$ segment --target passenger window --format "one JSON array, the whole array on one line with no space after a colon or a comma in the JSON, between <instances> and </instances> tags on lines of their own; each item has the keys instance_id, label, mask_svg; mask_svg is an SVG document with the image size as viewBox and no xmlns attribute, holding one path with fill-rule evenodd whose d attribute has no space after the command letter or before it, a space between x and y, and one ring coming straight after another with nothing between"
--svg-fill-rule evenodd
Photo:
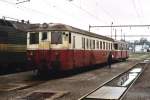
<instances>
[{"instance_id":1,"label":"passenger window","mask_svg":"<svg viewBox=\"0 0 150 100\"><path fill-rule=\"evenodd\" d=\"M92 41L90 39L90 49L92 49Z\"/></svg>"},{"instance_id":2,"label":"passenger window","mask_svg":"<svg viewBox=\"0 0 150 100\"><path fill-rule=\"evenodd\" d=\"M82 38L82 48L85 49L85 38Z\"/></svg>"},{"instance_id":3,"label":"passenger window","mask_svg":"<svg viewBox=\"0 0 150 100\"><path fill-rule=\"evenodd\" d=\"M114 49L118 50L118 44L114 44Z\"/></svg>"},{"instance_id":4,"label":"passenger window","mask_svg":"<svg viewBox=\"0 0 150 100\"><path fill-rule=\"evenodd\" d=\"M103 48L105 51L105 42L103 42Z\"/></svg>"},{"instance_id":5,"label":"passenger window","mask_svg":"<svg viewBox=\"0 0 150 100\"><path fill-rule=\"evenodd\" d=\"M71 43L71 32L69 32L69 43Z\"/></svg>"},{"instance_id":6,"label":"passenger window","mask_svg":"<svg viewBox=\"0 0 150 100\"><path fill-rule=\"evenodd\" d=\"M102 41L100 41L100 49L102 49Z\"/></svg>"},{"instance_id":7,"label":"passenger window","mask_svg":"<svg viewBox=\"0 0 150 100\"><path fill-rule=\"evenodd\" d=\"M47 32L42 32L42 39L40 40L47 40Z\"/></svg>"},{"instance_id":8,"label":"passenger window","mask_svg":"<svg viewBox=\"0 0 150 100\"><path fill-rule=\"evenodd\" d=\"M93 49L95 49L95 40L93 40Z\"/></svg>"},{"instance_id":9,"label":"passenger window","mask_svg":"<svg viewBox=\"0 0 150 100\"><path fill-rule=\"evenodd\" d=\"M30 33L30 44L38 44L39 42L39 33Z\"/></svg>"},{"instance_id":10,"label":"passenger window","mask_svg":"<svg viewBox=\"0 0 150 100\"><path fill-rule=\"evenodd\" d=\"M99 49L99 41L97 41L97 49Z\"/></svg>"},{"instance_id":11,"label":"passenger window","mask_svg":"<svg viewBox=\"0 0 150 100\"><path fill-rule=\"evenodd\" d=\"M90 40L86 39L86 44L88 50L89 47L89 41Z\"/></svg>"},{"instance_id":12,"label":"passenger window","mask_svg":"<svg viewBox=\"0 0 150 100\"><path fill-rule=\"evenodd\" d=\"M73 48L75 48L75 36L73 36Z\"/></svg>"}]
</instances>

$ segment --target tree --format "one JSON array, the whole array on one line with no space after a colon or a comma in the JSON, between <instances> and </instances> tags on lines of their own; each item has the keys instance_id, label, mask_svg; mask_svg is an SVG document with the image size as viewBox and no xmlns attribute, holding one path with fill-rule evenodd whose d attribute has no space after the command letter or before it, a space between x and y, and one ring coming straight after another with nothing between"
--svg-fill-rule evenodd
<instances>
[{"instance_id":1,"label":"tree","mask_svg":"<svg viewBox=\"0 0 150 100\"><path fill-rule=\"evenodd\" d=\"M140 45L143 45L149 41L145 38L141 38L140 41Z\"/></svg>"}]
</instances>

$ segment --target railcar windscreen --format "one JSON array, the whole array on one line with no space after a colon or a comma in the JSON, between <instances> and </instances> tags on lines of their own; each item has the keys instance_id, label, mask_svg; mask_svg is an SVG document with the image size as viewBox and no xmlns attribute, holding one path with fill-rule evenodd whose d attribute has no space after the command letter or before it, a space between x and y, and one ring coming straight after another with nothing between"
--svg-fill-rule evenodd
<instances>
[{"instance_id":1,"label":"railcar windscreen","mask_svg":"<svg viewBox=\"0 0 150 100\"><path fill-rule=\"evenodd\" d=\"M30 33L30 44L38 44L39 42L39 33Z\"/></svg>"},{"instance_id":2,"label":"railcar windscreen","mask_svg":"<svg viewBox=\"0 0 150 100\"><path fill-rule=\"evenodd\" d=\"M62 32L57 32L53 31L55 32L51 32L51 44L62 44Z\"/></svg>"}]
</instances>

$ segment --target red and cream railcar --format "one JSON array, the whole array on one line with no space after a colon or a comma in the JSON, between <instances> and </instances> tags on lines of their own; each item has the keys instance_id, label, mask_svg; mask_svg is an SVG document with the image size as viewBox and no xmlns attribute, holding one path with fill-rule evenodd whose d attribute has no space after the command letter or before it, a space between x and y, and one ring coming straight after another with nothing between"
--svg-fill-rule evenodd
<instances>
[{"instance_id":1,"label":"red and cream railcar","mask_svg":"<svg viewBox=\"0 0 150 100\"><path fill-rule=\"evenodd\" d=\"M114 44L114 49L112 53L114 54L112 54L113 56L113 60L124 60L128 58L129 57L128 52L128 46L127 42L126 42L123 40L119 41L114 41L113 46Z\"/></svg>"},{"instance_id":2,"label":"red and cream railcar","mask_svg":"<svg viewBox=\"0 0 150 100\"><path fill-rule=\"evenodd\" d=\"M34 28L30 30L29 31L27 35L27 49L28 59L37 67L39 72L45 72L55 70L68 70L77 68L82 67L86 67L90 65L100 64L103 63L107 62L108 55L110 51L114 51L113 52L114 57L118 58L119 57L116 50L115 52L114 49L114 40L111 38L92 33L90 32L75 28L74 27L62 24L42 24L44 25L39 25L39 27Z\"/></svg>"}]
</instances>

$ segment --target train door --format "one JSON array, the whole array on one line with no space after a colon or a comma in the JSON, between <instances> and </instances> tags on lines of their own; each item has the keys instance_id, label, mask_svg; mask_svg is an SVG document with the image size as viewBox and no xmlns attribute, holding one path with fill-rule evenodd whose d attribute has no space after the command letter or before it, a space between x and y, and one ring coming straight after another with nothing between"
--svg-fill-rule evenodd
<instances>
[{"instance_id":1,"label":"train door","mask_svg":"<svg viewBox=\"0 0 150 100\"><path fill-rule=\"evenodd\" d=\"M85 56L85 37L82 37L82 49L84 50L81 51L82 57L83 58L81 62L82 62L82 66L85 66L85 58L84 60Z\"/></svg>"},{"instance_id":2,"label":"train door","mask_svg":"<svg viewBox=\"0 0 150 100\"><path fill-rule=\"evenodd\" d=\"M50 42L48 40L48 32L41 32L41 34L39 34L40 39L39 37L40 41L39 39L40 42L39 45L39 49L41 53L40 56L41 54L41 59L46 59L47 57L47 53L50 48Z\"/></svg>"},{"instance_id":3,"label":"train door","mask_svg":"<svg viewBox=\"0 0 150 100\"><path fill-rule=\"evenodd\" d=\"M118 51L118 44L116 43L114 43L114 59L117 59L118 57L119 52Z\"/></svg>"},{"instance_id":4,"label":"train door","mask_svg":"<svg viewBox=\"0 0 150 100\"><path fill-rule=\"evenodd\" d=\"M73 60L72 58L73 62L73 66L75 69L76 65L75 54L75 44L76 46L75 40L75 36L72 36L73 40L72 46L73 52L73 58L72 56Z\"/></svg>"}]
</instances>

